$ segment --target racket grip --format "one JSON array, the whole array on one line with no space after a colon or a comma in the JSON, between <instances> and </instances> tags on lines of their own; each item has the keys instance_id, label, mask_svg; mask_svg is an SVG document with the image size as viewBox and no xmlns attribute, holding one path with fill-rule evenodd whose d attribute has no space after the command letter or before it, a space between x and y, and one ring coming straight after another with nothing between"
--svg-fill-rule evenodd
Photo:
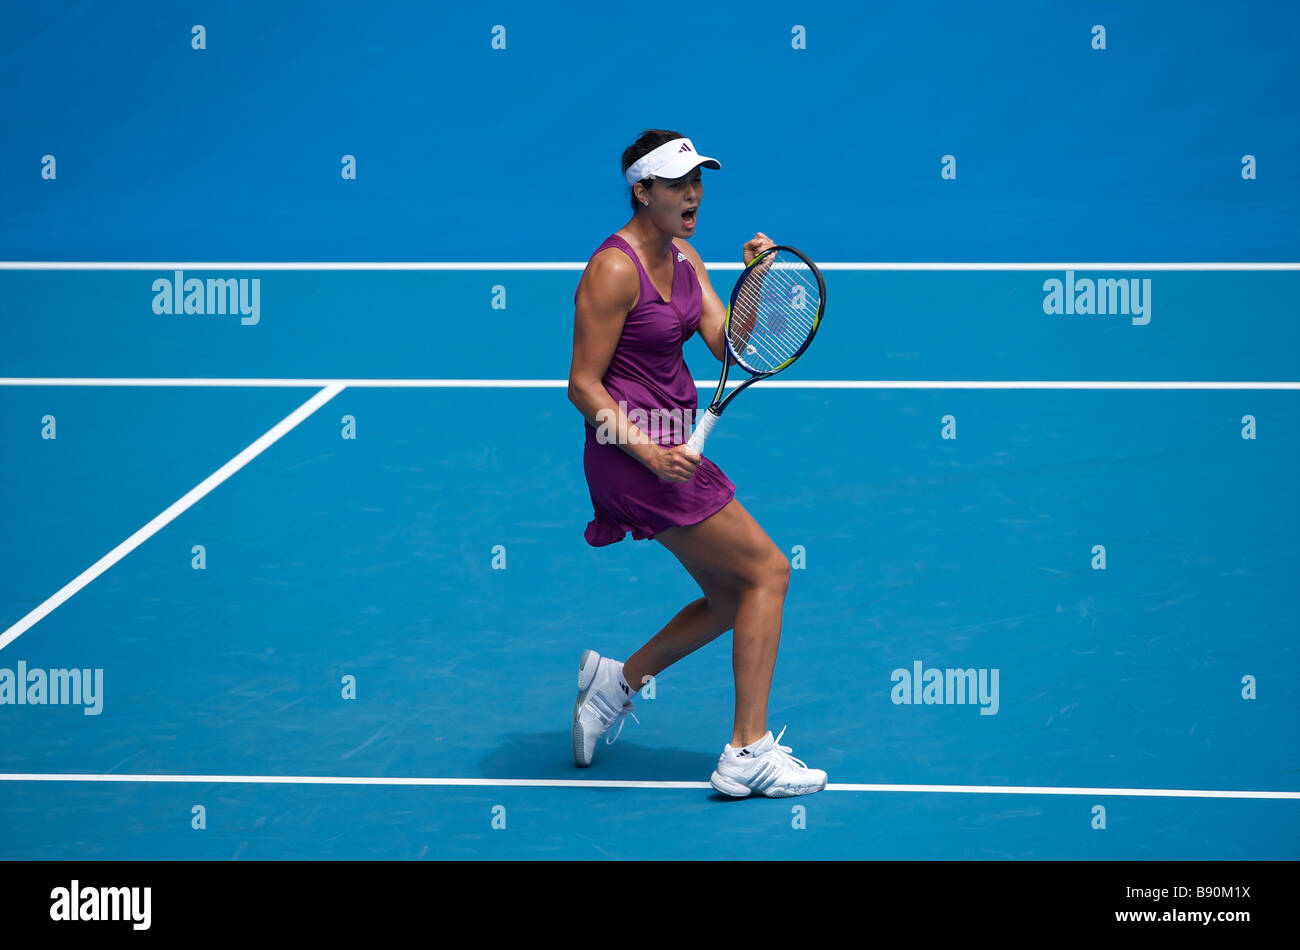
<instances>
[{"instance_id":1,"label":"racket grip","mask_svg":"<svg viewBox=\"0 0 1300 950\"><path fill-rule=\"evenodd\" d=\"M697 454L701 454L704 445L713 427L720 416L711 406L700 418L687 443L687 448Z\"/></svg>"}]
</instances>

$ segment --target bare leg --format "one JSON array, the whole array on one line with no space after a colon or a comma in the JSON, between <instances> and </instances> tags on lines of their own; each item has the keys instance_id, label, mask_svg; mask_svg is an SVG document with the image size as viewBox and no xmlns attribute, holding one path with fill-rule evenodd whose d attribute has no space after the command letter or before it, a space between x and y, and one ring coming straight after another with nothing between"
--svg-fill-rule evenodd
<instances>
[{"instance_id":1,"label":"bare leg","mask_svg":"<svg viewBox=\"0 0 1300 950\"><path fill-rule=\"evenodd\" d=\"M700 585L705 597L692 602L684 608L658 633L625 662L622 674L633 689L640 689L647 677L656 675L683 657L705 645L734 626L738 602L733 592L704 571L688 564L687 568Z\"/></svg>"},{"instance_id":2,"label":"bare leg","mask_svg":"<svg viewBox=\"0 0 1300 950\"><path fill-rule=\"evenodd\" d=\"M789 580L789 562L742 506L734 499L719 512L697 525L669 529L656 536L688 569L705 590L705 609L714 614L714 624L721 623L734 602L733 673L735 680L735 717L731 744L736 747L750 745L767 733L767 706L780 636L784 600ZM639 674L647 660L648 667L671 655L673 661L719 635L702 615L692 613L693 603L636 655L633 670ZM650 648L662 636L661 648Z\"/></svg>"}]
</instances>

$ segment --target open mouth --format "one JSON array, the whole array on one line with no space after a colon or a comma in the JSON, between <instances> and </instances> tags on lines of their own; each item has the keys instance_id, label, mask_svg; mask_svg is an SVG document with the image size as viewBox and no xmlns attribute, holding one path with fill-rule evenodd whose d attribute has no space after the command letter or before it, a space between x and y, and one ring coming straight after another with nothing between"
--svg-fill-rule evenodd
<instances>
[{"instance_id":1,"label":"open mouth","mask_svg":"<svg viewBox=\"0 0 1300 950\"><path fill-rule=\"evenodd\" d=\"M689 225L694 225L696 221L696 215L698 210L698 206L689 208L682 213L682 218L685 223Z\"/></svg>"}]
</instances>

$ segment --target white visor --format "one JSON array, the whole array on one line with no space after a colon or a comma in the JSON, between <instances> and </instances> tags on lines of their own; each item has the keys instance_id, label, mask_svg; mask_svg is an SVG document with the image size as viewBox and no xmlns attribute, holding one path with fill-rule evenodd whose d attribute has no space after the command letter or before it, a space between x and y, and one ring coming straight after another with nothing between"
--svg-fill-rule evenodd
<instances>
[{"instance_id":1,"label":"white visor","mask_svg":"<svg viewBox=\"0 0 1300 950\"><path fill-rule=\"evenodd\" d=\"M703 165L712 169L720 169L720 163L715 159L699 155L695 150L692 142L687 138L677 138L656 148L631 165L626 172L626 180L630 186L639 181L651 178L677 179L684 176L697 166Z\"/></svg>"}]
</instances>

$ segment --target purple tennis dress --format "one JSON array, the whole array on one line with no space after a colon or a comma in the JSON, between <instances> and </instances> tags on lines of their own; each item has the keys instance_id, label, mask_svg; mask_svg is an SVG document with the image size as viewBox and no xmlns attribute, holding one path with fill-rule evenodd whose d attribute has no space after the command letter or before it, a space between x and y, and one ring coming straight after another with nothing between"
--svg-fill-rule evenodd
<instances>
[{"instance_id":1,"label":"purple tennis dress","mask_svg":"<svg viewBox=\"0 0 1300 950\"><path fill-rule=\"evenodd\" d=\"M698 392L683 358L682 345L696 332L702 315L702 290L692 263L678 251L674 263L671 299L665 302L630 244L617 234L606 239L592 256L610 247L617 247L631 258L639 273L640 291L637 305L630 311L602 382L616 402L622 402L632 424L660 445L673 446L688 441L698 409ZM724 507L734 496L735 486L713 462L703 457L689 482L664 481L614 442L601 442L596 426L584 421L586 436L584 466L595 515L585 530L585 539L595 547L621 541L629 530L637 541L652 538L667 527L697 524ZM607 434L617 438L617 427L610 425Z\"/></svg>"}]
</instances>

